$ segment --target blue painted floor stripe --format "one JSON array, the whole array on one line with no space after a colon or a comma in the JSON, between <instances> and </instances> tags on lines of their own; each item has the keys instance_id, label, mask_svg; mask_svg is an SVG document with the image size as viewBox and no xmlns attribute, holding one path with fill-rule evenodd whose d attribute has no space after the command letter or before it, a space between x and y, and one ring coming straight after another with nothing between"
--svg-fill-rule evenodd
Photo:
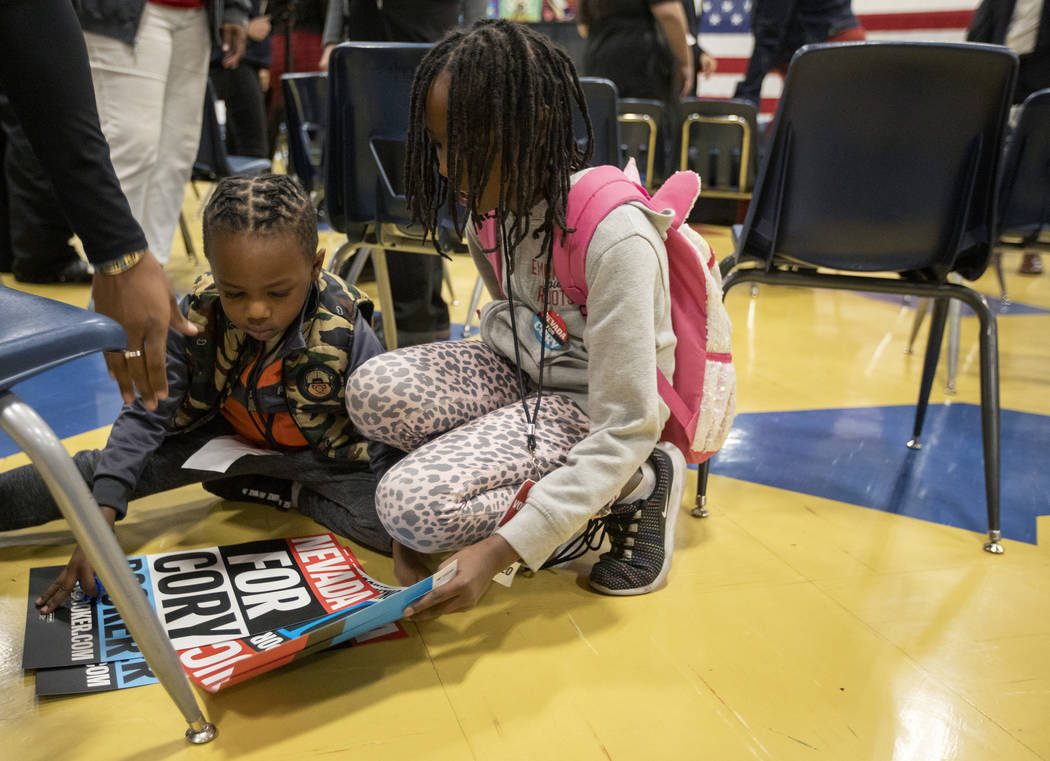
<instances>
[{"instance_id":1,"label":"blue painted floor stripe","mask_svg":"<svg viewBox=\"0 0 1050 761\"><path fill-rule=\"evenodd\" d=\"M915 409L912 405L742 414L737 416L729 441L712 461L712 473L980 532L987 531L984 471L979 407L971 404L930 405L919 452L904 446L911 433ZM1050 514L1050 471L1046 452L1050 417L1002 409L1001 420L1001 522L1004 537L1036 543L1036 516Z\"/></svg>"}]
</instances>

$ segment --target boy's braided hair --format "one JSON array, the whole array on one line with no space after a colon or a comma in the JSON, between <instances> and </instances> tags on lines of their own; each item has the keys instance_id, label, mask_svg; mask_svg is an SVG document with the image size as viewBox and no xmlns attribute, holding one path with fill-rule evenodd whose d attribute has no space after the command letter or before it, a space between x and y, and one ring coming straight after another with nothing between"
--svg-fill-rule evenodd
<instances>
[{"instance_id":1,"label":"boy's braided hair","mask_svg":"<svg viewBox=\"0 0 1050 761\"><path fill-rule=\"evenodd\" d=\"M439 213L446 210L459 236L467 223L457 202L463 177L468 179L467 208L477 221L487 210L477 206L493 163L499 160L502 180L496 214L502 228L511 211L517 212L506 241L513 247L528 234L528 211L541 199L548 203L542 225L532 234L543 237L540 256L552 250L554 227L566 232L566 209L571 173L585 167L592 151L593 134L577 72L568 54L548 37L521 24L503 20L480 20L468 30L452 31L426 55L416 73L413 85L406 165L407 200L411 211L429 233L437 231ZM437 155L424 125L427 94L438 75L447 69L451 78L448 100L447 180L437 175ZM588 140L581 148L572 130L574 108L583 115Z\"/></svg>"},{"instance_id":2,"label":"boy's braided hair","mask_svg":"<svg viewBox=\"0 0 1050 761\"><path fill-rule=\"evenodd\" d=\"M268 174L250 177L226 177L219 181L203 214L203 232L205 256L209 257L210 243L216 236L231 233L247 233L265 235L281 233L293 235L301 245L304 256L312 263L318 248L317 213L309 198L297 181L286 175Z\"/></svg>"}]
</instances>

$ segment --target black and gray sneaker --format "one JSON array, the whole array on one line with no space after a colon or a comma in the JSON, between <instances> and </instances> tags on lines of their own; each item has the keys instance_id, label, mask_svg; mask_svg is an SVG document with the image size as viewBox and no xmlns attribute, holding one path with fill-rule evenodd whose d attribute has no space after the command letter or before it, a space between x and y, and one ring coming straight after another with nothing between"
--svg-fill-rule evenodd
<instances>
[{"instance_id":1,"label":"black and gray sneaker","mask_svg":"<svg viewBox=\"0 0 1050 761\"><path fill-rule=\"evenodd\" d=\"M282 511L291 510L293 506L292 493L293 482L287 480L260 475L241 475L208 480L202 484L205 490L228 501L258 503L272 506Z\"/></svg>"},{"instance_id":2,"label":"black and gray sneaker","mask_svg":"<svg viewBox=\"0 0 1050 761\"><path fill-rule=\"evenodd\" d=\"M637 595L651 592L663 583L670 569L674 539L674 530L684 492L686 465L683 455L673 444L659 442L648 459L656 474L656 484L649 497L630 504L613 504L610 515L605 518L607 531L611 541L611 550L602 554L590 573L590 586L596 590L611 595Z\"/></svg>"}]
</instances>

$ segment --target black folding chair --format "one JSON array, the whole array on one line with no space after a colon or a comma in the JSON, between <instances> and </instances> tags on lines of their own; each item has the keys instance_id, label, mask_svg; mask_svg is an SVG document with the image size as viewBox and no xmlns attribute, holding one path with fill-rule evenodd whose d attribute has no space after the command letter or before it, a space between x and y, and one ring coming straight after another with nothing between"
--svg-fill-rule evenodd
<instances>
[{"instance_id":1,"label":"black folding chair","mask_svg":"<svg viewBox=\"0 0 1050 761\"><path fill-rule=\"evenodd\" d=\"M415 71L432 44L396 42L349 42L336 46L330 58L328 85L328 152L325 174L325 205L331 227L347 235L347 240L332 257L328 268L354 284L366 260L365 250L373 261L387 349L397 348L397 329L385 254L395 251L436 255L432 241L423 239L421 226L415 224L408 209L403 177L412 83ZM448 236L447 231L439 230L439 238L449 250L463 244ZM360 250L353 263L347 268L348 258ZM446 283L451 287L446 267Z\"/></svg>"},{"instance_id":2,"label":"black folding chair","mask_svg":"<svg viewBox=\"0 0 1050 761\"><path fill-rule=\"evenodd\" d=\"M1016 128L1008 138L1003 164L999 198L999 229L996 263L1003 301L1008 301L1000 260L1002 254L1009 251L1043 253L1050 253L1050 87L1033 93L1023 102Z\"/></svg>"},{"instance_id":3,"label":"black folding chair","mask_svg":"<svg viewBox=\"0 0 1050 761\"><path fill-rule=\"evenodd\" d=\"M620 98L617 103L620 132L620 156L618 165L622 167L629 158L635 158L643 184L651 194L658 182L655 176L656 156L664 150L660 126L663 120L663 105L661 101L650 99Z\"/></svg>"},{"instance_id":4,"label":"black folding chair","mask_svg":"<svg viewBox=\"0 0 1050 761\"><path fill-rule=\"evenodd\" d=\"M1017 56L1004 47L959 43L862 43L806 46L793 57L774 122L772 138L733 257L725 262L724 291L745 282L915 295L933 298L935 303L912 437L907 446L918 449L950 298L968 303L980 319L981 414L984 454L989 552L1002 553L1000 526L999 380L996 319L982 294L947 279L954 272L971 281L981 276L989 263L995 227L997 169L1017 65ZM896 277L871 277L866 273L894 273ZM838 272L816 272L818 266Z\"/></svg>"},{"instance_id":5,"label":"black folding chair","mask_svg":"<svg viewBox=\"0 0 1050 761\"><path fill-rule=\"evenodd\" d=\"M679 170L691 169L703 177L703 197L747 200L751 198L757 172L761 136L757 124L757 114L753 105L743 100L703 100L689 97L679 104L681 124Z\"/></svg>"},{"instance_id":6,"label":"black folding chair","mask_svg":"<svg viewBox=\"0 0 1050 761\"><path fill-rule=\"evenodd\" d=\"M323 189L323 167L325 147L325 131L327 123L327 108L328 88L327 75L319 72L284 74L281 78L285 104L285 117L289 152L290 168L306 190L313 196L316 204L319 190Z\"/></svg>"},{"instance_id":7,"label":"black folding chair","mask_svg":"<svg viewBox=\"0 0 1050 761\"><path fill-rule=\"evenodd\" d=\"M587 77L579 77L594 135L592 158L589 165L594 166L609 164L618 165L620 160L620 128L618 116L618 93L614 83L607 79ZM574 108L574 132L581 145L586 141L586 133L581 115Z\"/></svg>"}]
</instances>

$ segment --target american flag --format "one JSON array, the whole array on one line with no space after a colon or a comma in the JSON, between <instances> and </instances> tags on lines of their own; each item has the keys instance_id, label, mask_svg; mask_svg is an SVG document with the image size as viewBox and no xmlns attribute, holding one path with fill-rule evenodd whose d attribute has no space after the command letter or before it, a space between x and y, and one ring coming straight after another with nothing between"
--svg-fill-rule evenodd
<instances>
[{"instance_id":1,"label":"american flag","mask_svg":"<svg viewBox=\"0 0 1050 761\"><path fill-rule=\"evenodd\" d=\"M962 41L979 0L853 0L852 7L870 40ZM731 98L737 83L743 78L753 45L750 29L750 16L754 0L695 0L701 14L700 45L718 60L717 72L708 79L701 79L698 95L702 97ZM783 82L777 74L769 74L763 82L761 112L771 115L775 110Z\"/></svg>"}]
</instances>

